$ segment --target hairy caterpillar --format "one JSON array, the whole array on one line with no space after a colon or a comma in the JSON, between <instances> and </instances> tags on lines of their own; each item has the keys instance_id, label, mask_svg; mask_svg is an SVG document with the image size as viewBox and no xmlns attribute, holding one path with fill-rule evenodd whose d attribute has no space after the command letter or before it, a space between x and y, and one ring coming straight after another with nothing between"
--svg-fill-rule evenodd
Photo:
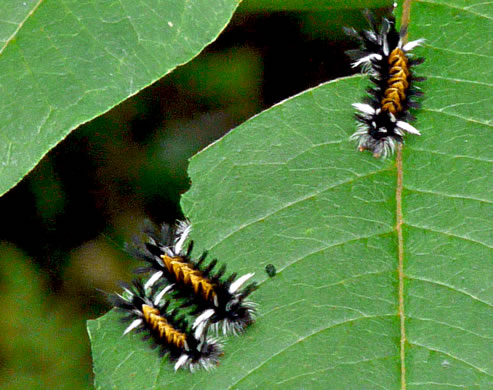
<instances>
[{"instance_id":1,"label":"hairy caterpillar","mask_svg":"<svg viewBox=\"0 0 493 390\"><path fill-rule=\"evenodd\" d=\"M145 230L147 236L144 242L136 239L133 247L128 248L129 252L148 263L148 265L137 269L136 273L153 273L146 284L147 288L162 280L172 287L172 292L176 297L185 299L185 306L195 307L192 314L198 315L192 327L200 333L205 328L210 326L217 334L221 327L223 334L236 334L241 332L249 325L254 322L255 312L255 304L246 299L257 287L256 283L251 283L244 287L242 286L255 274L249 273L237 278L236 272L223 279L227 267L223 265L218 271L213 271L218 261L214 259L205 266L206 251L196 260L192 259L193 240L184 250L184 245L192 226L187 222L180 222L173 227L163 224L160 235L153 229L149 227Z\"/></svg>"},{"instance_id":2,"label":"hairy caterpillar","mask_svg":"<svg viewBox=\"0 0 493 390\"><path fill-rule=\"evenodd\" d=\"M419 108L420 104L414 101L414 97L421 96L422 92L414 84L425 79L414 76L412 67L423 62L424 58L412 58L410 51L422 43L423 39L405 43L406 29L396 30L394 17L383 18L380 29L377 28L371 14L367 12L367 18L370 24L371 29L358 33L354 28L345 28L346 33L360 42L360 50L348 50L348 54L353 60L353 67L361 66L363 70L368 73L373 86L367 90L368 94L363 103L352 104L358 111L356 118L359 123L357 131L351 136L351 140L357 140L359 151L368 150L376 157L385 157L393 153L397 144L403 142L403 137L405 133L420 135L419 131L408 122L416 120L409 110L411 108Z\"/></svg>"},{"instance_id":3,"label":"hairy caterpillar","mask_svg":"<svg viewBox=\"0 0 493 390\"><path fill-rule=\"evenodd\" d=\"M175 363L174 367L175 371L181 368L188 368L193 372L200 367L209 370L217 365L222 354L221 346L216 339L207 337L206 332L192 332L189 328L187 321L177 317L176 310L168 310L169 303L162 298L170 289L168 285L159 292L157 288L147 289L140 280L134 280L132 285L121 283L125 293L121 295L116 293L109 295L109 300L118 310L127 314L121 321L131 323L124 332L124 335L132 331L141 332L146 332L144 339L152 339L155 346L159 347L161 356L168 355L170 360Z\"/></svg>"}]
</instances>

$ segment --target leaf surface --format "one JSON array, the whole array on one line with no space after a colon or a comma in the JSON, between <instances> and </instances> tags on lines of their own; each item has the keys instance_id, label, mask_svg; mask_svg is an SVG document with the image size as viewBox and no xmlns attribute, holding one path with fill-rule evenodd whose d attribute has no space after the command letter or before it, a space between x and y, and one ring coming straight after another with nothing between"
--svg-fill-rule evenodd
<instances>
[{"instance_id":1,"label":"leaf surface","mask_svg":"<svg viewBox=\"0 0 493 390\"><path fill-rule=\"evenodd\" d=\"M229 21L237 4L238 0L216 0L213 5L209 0L163 0L110 2L102 0L81 1L77 0L14 1L9 0L3 5L0 25L0 194L4 193L30 171L44 155L73 129L99 115L194 57L209 43L213 41Z\"/></svg>"},{"instance_id":2,"label":"leaf surface","mask_svg":"<svg viewBox=\"0 0 493 390\"><path fill-rule=\"evenodd\" d=\"M491 140L492 120L489 112L493 102L493 10L477 2L454 1L413 2L410 39L426 37L426 45L415 50L427 60L416 70L429 79L421 85L426 94L416 124L423 136L407 138L402 155L403 188L398 189L396 159L376 160L368 153L358 153L348 139L355 127L351 103L360 101L368 80L358 76L338 80L304 92L252 118L194 157L190 163L191 190L183 196L182 207L194 225L193 238L198 245L195 254L206 248L238 274L254 271L261 288L251 296L259 305L259 318L244 336L226 339L224 356L218 369L211 373L173 373L171 364L160 360L136 337L121 337L122 328L113 312L89 323L97 382L100 389L164 388L217 389L405 389L493 388L493 294ZM399 239L396 228L398 195L402 201L402 246L403 278L399 278ZM274 264L278 275L269 279L264 269L267 264Z\"/></svg>"},{"instance_id":3,"label":"leaf surface","mask_svg":"<svg viewBox=\"0 0 493 390\"><path fill-rule=\"evenodd\" d=\"M285 0L281 1L271 0L244 0L241 4L240 11L254 12L259 11L263 12L268 11L323 11L337 9L362 8L374 8L391 6L394 2L387 0L347 0L343 1L335 0L313 0L309 1L301 0Z\"/></svg>"}]
</instances>

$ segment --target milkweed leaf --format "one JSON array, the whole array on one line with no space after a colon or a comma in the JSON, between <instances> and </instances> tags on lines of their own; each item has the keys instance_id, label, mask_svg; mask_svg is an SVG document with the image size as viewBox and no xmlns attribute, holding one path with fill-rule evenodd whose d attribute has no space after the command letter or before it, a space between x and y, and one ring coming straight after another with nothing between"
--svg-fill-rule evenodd
<instances>
[{"instance_id":1,"label":"milkweed leaf","mask_svg":"<svg viewBox=\"0 0 493 390\"><path fill-rule=\"evenodd\" d=\"M481 1L413 1L409 39L426 38L425 46L415 51L427 59L417 70L429 79L422 84L425 94L416 124L423 136L407 138L402 154L402 188L398 188L396 159L376 160L368 153L358 153L348 139L355 127L351 103L359 101L369 81L360 75L327 83L285 101L252 118L194 157L190 164L191 189L182 199L183 212L192 220L197 250L206 249L238 273L255 271L260 287L251 297L260 305L258 321L241 337L227 338L222 363L213 373L173 373L171 365L156 358L138 338L121 337L122 330L113 312L89 323L97 382L99 389L165 388L174 389L370 389L375 388L400 389L493 388L493 308L492 203L491 180L493 80L493 8ZM397 198L402 200L402 241L397 235ZM270 263L278 270L276 276L270 279L263 270ZM404 266L401 280L398 271L400 262Z\"/></svg>"},{"instance_id":2,"label":"milkweed leaf","mask_svg":"<svg viewBox=\"0 0 493 390\"><path fill-rule=\"evenodd\" d=\"M48 151L80 125L103 113L197 55L206 45L214 40L230 20L239 0L217 0L212 7L209 0L162 0L109 2L104 0L81 1L77 0L16 1L9 0L1 5L0 37L0 194L6 192L31 170Z\"/></svg>"}]
</instances>

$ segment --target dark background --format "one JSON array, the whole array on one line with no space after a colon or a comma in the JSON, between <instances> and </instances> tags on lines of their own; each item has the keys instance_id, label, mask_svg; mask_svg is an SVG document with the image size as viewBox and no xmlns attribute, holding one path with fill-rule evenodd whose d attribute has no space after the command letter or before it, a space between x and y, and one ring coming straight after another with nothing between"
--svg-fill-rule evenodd
<instances>
[{"instance_id":1,"label":"dark background","mask_svg":"<svg viewBox=\"0 0 493 390\"><path fill-rule=\"evenodd\" d=\"M240 10L220 37L195 59L98 118L76 130L50 152L22 182L0 199L0 212L4 220L0 227L0 251L2 262L0 277L0 300L3 310L0 337L0 388L5 389L83 389L92 387L90 348L84 321L104 314L109 308L99 290L114 291L118 280L128 280L135 262L124 253L123 246L139 228L146 217L157 223L183 217L179 204L180 196L191 186L186 171L189 157L257 113L310 87L354 72L344 51L354 46L342 33L342 25L350 25L360 29L366 25L360 10L338 10L315 13L248 13Z\"/></svg>"}]
</instances>

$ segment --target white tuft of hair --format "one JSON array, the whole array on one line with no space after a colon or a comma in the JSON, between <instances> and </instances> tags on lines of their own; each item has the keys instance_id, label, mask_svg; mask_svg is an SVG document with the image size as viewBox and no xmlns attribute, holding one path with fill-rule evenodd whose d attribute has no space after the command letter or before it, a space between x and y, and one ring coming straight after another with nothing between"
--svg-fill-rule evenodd
<instances>
[{"instance_id":1,"label":"white tuft of hair","mask_svg":"<svg viewBox=\"0 0 493 390\"><path fill-rule=\"evenodd\" d=\"M425 42L425 39L422 38L417 40L411 41L402 46L403 51L408 52L412 50L416 47L421 45L421 44Z\"/></svg>"},{"instance_id":2,"label":"white tuft of hair","mask_svg":"<svg viewBox=\"0 0 493 390\"><path fill-rule=\"evenodd\" d=\"M141 319L136 319L126 328L123 334L124 335L128 334L130 332L134 329L141 325L143 322L143 320Z\"/></svg>"},{"instance_id":3,"label":"white tuft of hair","mask_svg":"<svg viewBox=\"0 0 493 390\"><path fill-rule=\"evenodd\" d=\"M189 358L190 357L186 354L182 354L175 364L174 369L176 371L181 367L185 365L187 362Z\"/></svg>"},{"instance_id":4,"label":"white tuft of hair","mask_svg":"<svg viewBox=\"0 0 493 390\"><path fill-rule=\"evenodd\" d=\"M229 290L228 290L230 294L234 294L244 283L252 277L254 276L254 273L249 273L244 275L243 275L230 285Z\"/></svg>"},{"instance_id":5,"label":"white tuft of hair","mask_svg":"<svg viewBox=\"0 0 493 390\"><path fill-rule=\"evenodd\" d=\"M164 295L170 291L173 288L174 284L173 284L166 286L155 298L153 303L157 306L159 305Z\"/></svg>"},{"instance_id":6,"label":"white tuft of hair","mask_svg":"<svg viewBox=\"0 0 493 390\"><path fill-rule=\"evenodd\" d=\"M402 121L398 121L396 124L397 127L408 133L417 135L421 135L421 133L414 127L406 122Z\"/></svg>"},{"instance_id":7,"label":"white tuft of hair","mask_svg":"<svg viewBox=\"0 0 493 390\"><path fill-rule=\"evenodd\" d=\"M353 103L352 106L361 112L368 115L372 115L375 114L375 109L371 106L369 104L361 103Z\"/></svg>"},{"instance_id":8,"label":"white tuft of hair","mask_svg":"<svg viewBox=\"0 0 493 390\"><path fill-rule=\"evenodd\" d=\"M196 318L192 326L192 329L196 329L200 328L201 325L204 324L203 327L205 327L205 325L210 318L214 314L214 310L212 309L207 309L201 314ZM199 336L197 338L197 329L196 331L195 338L199 339L202 334L203 329L202 329Z\"/></svg>"},{"instance_id":9,"label":"white tuft of hair","mask_svg":"<svg viewBox=\"0 0 493 390\"><path fill-rule=\"evenodd\" d=\"M174 249L175 255L179 255L182 253L183 247L183 246L186 241L187 240L192 228L190 223L188 220L180 221L177 223L176 232L177 237L174 244Z\"/></svg>"},{"instance_id":10,"label":"white tuft of hair","mask_svg":"<svg viewBox=\"0 0 493 390\"><path fill-rule=\"evenodd\" d=\"M153 286L157 280L159 280L163 274L163 272L162 271L158 271L151 276L145 284L143 289L147 289Z\"/></svg>"},{"instance_id":11,"label":"white tuft of hair","mask_svg":"<svg viewBox=\"0 0 493 390\"><path fill-rule=\"evenodd\" d=\"M372 58L373 59L377 59L378 61L382 60L382 56L380 54L376 53L373 53L363 57L352 63L352 67L355 68L363 64L371 63Z\"/></svg>"}]
</instances>

